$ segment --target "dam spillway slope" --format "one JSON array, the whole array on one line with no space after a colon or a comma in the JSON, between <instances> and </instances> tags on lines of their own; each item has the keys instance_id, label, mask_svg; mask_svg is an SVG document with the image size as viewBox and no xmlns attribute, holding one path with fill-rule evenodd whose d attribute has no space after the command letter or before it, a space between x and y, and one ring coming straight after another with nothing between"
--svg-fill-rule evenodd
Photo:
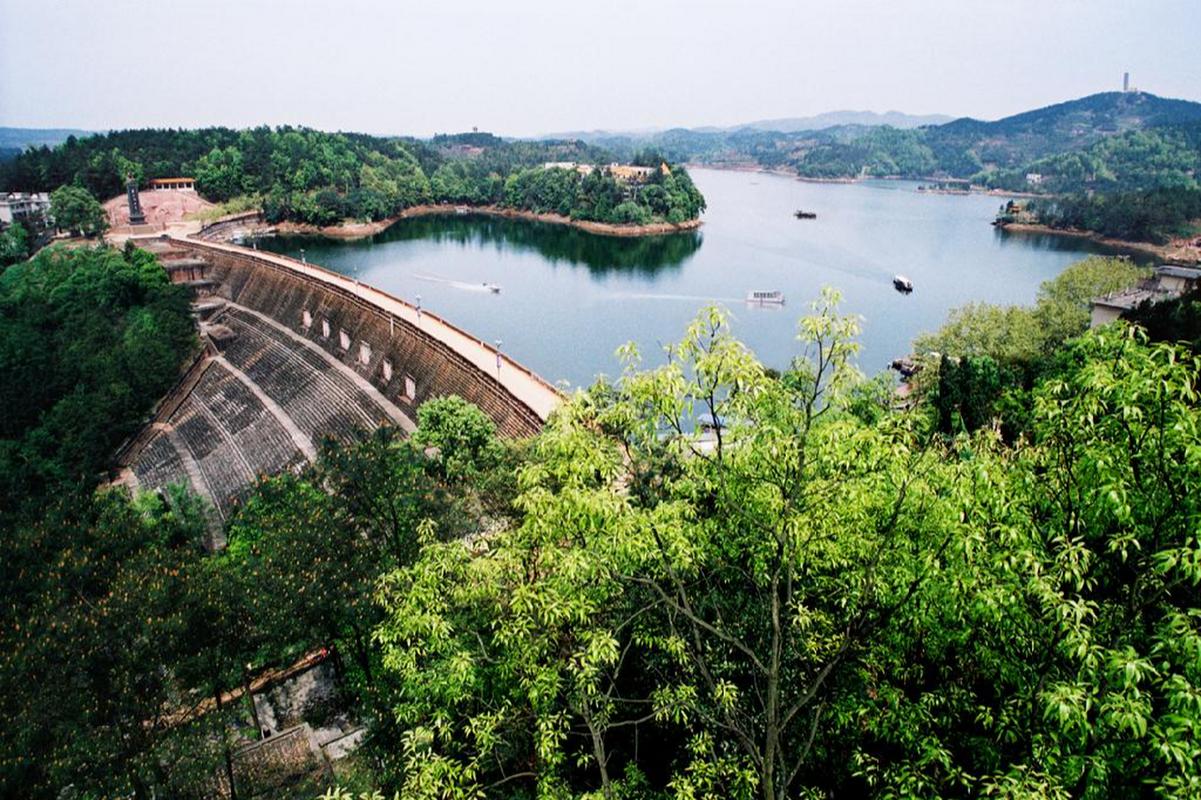
<instances>
[{"instance_id":1,"label":"dam spillway slope","mask_svg":"<svg viewBox=\"0 0 1201 800\"><path fill-rule=\"evenodd\" d=\"M160 406L154 420L118 454L125 483L150 491L181 481L210 502L220 520L227 518L258 477L300 467L314 458L323 438L348 441L357 431L387 424L412 432L417 408L428 399L456 394L479 406L495 423L502 436L518 437L536 434L561 399L556 389L530 371L450 323L373 288L315 266L235 246L176 238L142 240L141 245L157 253L172 281L191 286L205 351Z\"/></svg>"}]
</instances>

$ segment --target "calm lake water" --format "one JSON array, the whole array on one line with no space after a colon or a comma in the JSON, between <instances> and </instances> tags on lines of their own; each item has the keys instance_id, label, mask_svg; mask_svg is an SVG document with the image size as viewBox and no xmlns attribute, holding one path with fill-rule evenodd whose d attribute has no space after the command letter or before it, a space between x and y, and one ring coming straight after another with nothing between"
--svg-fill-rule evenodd
<instances>
[{"instance_id":1,"label":"calm lake water","mask_svg":"<svg viewBox=\"0 0 1201 800\"><path fill-rule=\"evenodd\" d=\"M1004 234L988 225L1003 199L996 197L921 194L913 183L886 181L855 184L812 184L772 175L697 169L691 172L710 205L700 231L652 238L627 239L591 235L568 227L473 216L425 218L403 221L371 239L348 243L306 236L264 239L259 247L307 259L413 301L489 341L502 339L504 351L550 380L586 386L598 372L616 376L621 370L613 351L631 339L640 345L646 363L659 363L662 344L677 340L699 307L718 301L732 313L734 331L768 366L783 368L799 351L795 326L824 285L834 286L844 293L843 311L862 315L860 368L872 375L906 352L915 334L941 326L950 308L972 301L1030 304L1040 284L1097 247L1077 239ZM783 308L749 307L743 300L751 289L781 290L788 301ZM912 278L916 290L908 296L895 292L890 279L898 272ZM817 212L817 220L796 220L792 212L798 208ZM500 294L489 293L483 283L500 284Z\"/></svg>"}]
</instances>

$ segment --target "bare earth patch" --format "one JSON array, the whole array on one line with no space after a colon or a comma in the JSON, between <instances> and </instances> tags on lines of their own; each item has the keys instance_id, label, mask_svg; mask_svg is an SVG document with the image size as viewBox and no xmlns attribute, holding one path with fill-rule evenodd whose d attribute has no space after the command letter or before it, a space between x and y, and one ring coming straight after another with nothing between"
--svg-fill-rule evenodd
<instances>
[{"instance_id":1,"label":"bare earth patch","mask_svg":"<svg viewBox=\"0 0 1201 800\"><path fill-rule=\"evenodd\" d=\"M147 224L162 229L173 223L183 222L186 215L204 211L214 208L214 204L203 199L197 193L190 191L162 190L150 190L140 192L140 200ZM124 194L104 202L104 207L111 228L117 228L129 225L129 214L127 198Z\"/></svg>"}]
</instances>

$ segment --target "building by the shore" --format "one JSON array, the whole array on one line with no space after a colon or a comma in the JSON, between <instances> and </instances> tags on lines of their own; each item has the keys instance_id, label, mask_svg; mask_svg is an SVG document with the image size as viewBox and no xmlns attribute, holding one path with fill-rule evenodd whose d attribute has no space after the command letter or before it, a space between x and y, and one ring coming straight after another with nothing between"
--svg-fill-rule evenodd
<instances>
[{"instance_id":1,"label":"building by the shore","mask_svg":"<svg viewBox=\"0 0 1201 800\"><path fill-rule=\"evenodd\" d=\"M1201 268L1163 265L1156 267L1152 275L1135 286L1096 298L1092 301L1090 327L1094 328L1108 324L1120 318L1123 314L1136 308L1146 302L1154 304L1179 297L1201 285Z\"/></svg>"}]
</instances>

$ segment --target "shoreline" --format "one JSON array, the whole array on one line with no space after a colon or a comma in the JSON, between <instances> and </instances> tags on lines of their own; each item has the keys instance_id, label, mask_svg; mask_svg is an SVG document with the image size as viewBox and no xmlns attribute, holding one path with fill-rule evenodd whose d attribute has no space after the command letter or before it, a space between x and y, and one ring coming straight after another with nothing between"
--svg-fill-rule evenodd
<instances>
[{"instance_id":1,"label":"shoreline","mask_svg":"<svg viewBox=\"0 0 1201 800\"><path fill-rule=\"evenodd\" d=\"M710 164L689 162L684 166L689 169L704 169L737 172L767 174L790 178L804 183L846 185L859 184L874 180L883 181L936 182L940 179L927 176L923 177L910 177L897 175L881 176L865 176L826 178L803 176L790 169L782 168L769 168L751 164L742 165ZM1056 195L986 188L974 184L968 191L931 189L918 189L921 194L980 195L1014 198L1050 198Z\"/></svg>"},{"instance_id":2,"label":"shoreline","mask_svg":"<svg viewBox=\"0 0 1201 800\"><path fill-rule=\"evenodd\" d=\"M1042 224L1024 223L992 223L999 229L1010 233L1032 235L1053 235L1088 240L1106 247L1151 255L1163 261L1179 264L1194 264L1201 263L1201 248L1189 245L1187 240L1174 240L1165 245L1158 245L1148 242L1134 242L1106 237L1095 232L1076 229L1057 229Z\"/></svg>"},{"instance_id":3,"label":"shoreline","mask_svg":"<svg viewBox=\"0 0 1201 800\"><path fill-rule=\"evenodd\" d=\"M704 224L699 218L678 224L665 222L636 225L605 223L572 219L563 215L505 208L493 205L467 206L427 204L406 209L399 214L374 222L359 222L347 221L329 226L323 226L285 221L273 226L276 232L283 235L316 235L345 240L356 240L376 235L402 220L430 216L459 216L458 207L467 209L464 215L474 214L569 226L594 234L621 237L633 237L665 235L699 229Z\"/></svg>"}]
</instances>

